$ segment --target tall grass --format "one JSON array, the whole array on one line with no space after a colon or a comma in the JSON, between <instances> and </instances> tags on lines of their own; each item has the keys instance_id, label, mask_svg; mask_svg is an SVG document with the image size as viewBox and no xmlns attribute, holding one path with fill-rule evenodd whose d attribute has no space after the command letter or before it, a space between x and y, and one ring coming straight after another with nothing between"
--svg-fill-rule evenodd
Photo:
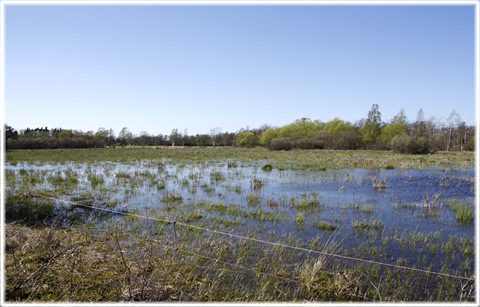
<instances>
[{"instance_id":1,"label":"tall grass","mask_svg":"<svg viewBox=\"0 0 480 307\"><path fill-rule=\"evenodd\" d=\"M265 246L250 241L226 239L215 235L199 236L194 233L178 232L177 240L167 234L151 236L143 232L128 232L118 224L104 225L101 229L88 224L65 228L50 226L32 228L9 222L6 226L5 258L6 278L6 301L11 302L48 302L53 301L98 302L113 301L132 302L136 301L151 302L172 301L251 302L292 301L296 302L343 301L381 301L390 302L414 300L421 296L424 300L461 301L471 301L475 299L474 284L464 282L462 286L452 278L444 277L432 287L431 278L426 279L403 270L387 268L380 270L376 266L348 265L324 255L318 257L280 248ZM328 253L343 253L338 244L327 241L315 248ZM452 252L454 241L444 244L444 248ZM199 219L199 215L192 215L191 219ZM128 223L139 222L132 218ZM312 248L318 241L311 241Z\"/></svg>"},{"instance_id":2,"label":"tall grass","mask_svg":"<svg viewBox=\"0 0 480 307\"><path fill-rule=\"evenodd\" d=\"M472 203L468 201L464 201L456 199L451 199L446 201L446 205L450 208L451 208L455 215L457 222L461 223L462 224L470 224L473 222L474 214L474 207Z\"/></svg>"}]
</instances>

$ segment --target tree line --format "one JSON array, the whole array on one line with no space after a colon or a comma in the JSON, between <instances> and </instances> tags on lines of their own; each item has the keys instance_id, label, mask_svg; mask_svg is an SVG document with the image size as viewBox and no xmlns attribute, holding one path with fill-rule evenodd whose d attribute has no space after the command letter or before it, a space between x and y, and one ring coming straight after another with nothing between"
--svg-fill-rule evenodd
<instances>
[{"instance_id":1,"label":"tree line","mask_svg":"<svg viewBox=\"0 0 480 307\"><path fill-rule=\"evenodd\" d=\"M391 150L402 153L423 154L432 153L439 150L466 150L470 151L474 150L475 127L465 123L454 110L445 122L434 118L426 119L421 108L418 113L415 121L409 123L403 109L389 121L383 123L378 105L374 104L366 117L354 123L336 118L326 122L304 118L299 119L289 124L279 127L264 125L256 129L245 128L235 132L224 132L218 127L211 129L209 134L189 135L186 130L173 129L169 135L153 135L143 131L137 135L132 133L125 126L116 136L112 129L99 128L96 132L56 128L52 129L42 128L18 130L5 124L6 148L11 149L83 148L93 148L123 146L228 146L250 147L261 146L274 150L289 150L294 148L305 149L336 149L347 150L364 149Z\"/></svg>"}]
</instances>

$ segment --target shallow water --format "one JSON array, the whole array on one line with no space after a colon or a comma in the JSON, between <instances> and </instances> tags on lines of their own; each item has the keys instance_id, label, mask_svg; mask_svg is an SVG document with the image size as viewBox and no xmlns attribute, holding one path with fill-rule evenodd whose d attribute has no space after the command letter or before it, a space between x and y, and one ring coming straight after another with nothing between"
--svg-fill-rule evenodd
<instances>
[{"instance_id":1,"label":"shallow water","mask_svg":"<svg viewBox=\"0 0 480 307\"><path fill-rule=\"evenodd\" d=\"M419 265L421 259L427 258L432 269L443 269L458 270L466 260L468 270L473 270L473 252L467 253L459 246L450 251L442 247L445 241L459 242L463 237L473 246L474 234L474 223L462 224L457 221L454 213L446 204L449 198L474 203L474 167L448 168L373 170L360 169L315 171L311 170L282 170L262 171L261 166L267 161L260 161L251 163L229 162L182 165L153 160L130 163L100 162L92 164L76 163L38 165L25 163L5 166L7 177L6 194L16 194L23 177L36 176L42 178L30 188L34 191L53 191L60 187L47 178L73 176L79 181L68 189L64 199L91 199L95 202L108 202L115 203L114 209L136 212L147 215L160 213L163 217L209 227L215 224L217 228L244 235L253 231L257 236L279 241L284 234L293 235L298 245L316 238L327 241L333 237L341 243L341 253L348 255L353 255L372 260L389 261L401 259L410 265ZM382 226L362 231L353 226L360 221L370 222L372 218L381 221ZM333 232L320 229L314 226L322 221L335 225L338 229ZM408 234L423 234L427 237L414 243ZM385 188L378 189L373 186L373 180L385 180ZM92 175L102 178L103 184L92 184ZM302 201L312 201L310 206L301 209L297 204ZM186 220L187 214L197 212L202 217ZM253 205L251 200L257 198L258 203ZM178 199L167 199L170 194ZM428 201L434 207L426 207Z\"/></svg>"}]
</instances>

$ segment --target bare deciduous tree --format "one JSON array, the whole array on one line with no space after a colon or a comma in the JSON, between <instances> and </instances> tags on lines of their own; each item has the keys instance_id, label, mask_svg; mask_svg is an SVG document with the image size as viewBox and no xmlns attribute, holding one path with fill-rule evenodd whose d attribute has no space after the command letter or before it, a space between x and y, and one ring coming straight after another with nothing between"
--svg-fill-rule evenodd
<instances>
[{"instance_id":1,"label":"bare deciduous tree","mask_svg":"<svg viewBox=\"0 0 480 307\"><path fill-rule=\"evenodd\" d=\"M170 141L172 145L173 148L177 142L180 141L182 135L179 133L177 128L173 129L170 135Z\"/></svg>"},{"instance_id":2,"label":"bare deciduous tree","mask_svg":"<svg viewBox=\"0 0 480 307\"><path fill-rule=\"evenodd\" d=\"M214 149L215 148L217 139L222 132L222 129L219 127L215 127L210 130L210 135L212 139L213 145Z\"/></svg>"},{"instance_id":3,"label":"bare deciduous tree","mask_svg":"<svg viewBox=\"0 0 480 307\"><path fill-rule=\"evenodd\" d=\"M446 150L448 151L451 149L452 141L459 125L461 122L461 118L455 110L453 110L448 119L449 136Z\"/></svg>"}]
</instances>

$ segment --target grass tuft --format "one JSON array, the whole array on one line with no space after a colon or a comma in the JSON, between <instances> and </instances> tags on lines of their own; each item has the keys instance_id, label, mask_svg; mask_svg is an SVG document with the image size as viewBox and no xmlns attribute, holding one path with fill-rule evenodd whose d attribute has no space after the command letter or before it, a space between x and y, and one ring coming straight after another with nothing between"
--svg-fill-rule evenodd
<instances>
[{"instance_id":1,"label":"grass tuft","mask_svg":"<svg viewBox=\"0 0 480 307\"><path fill-rule=\"evenodd\" d=\"M321 230L329 231L333 231L337 229L338 227L334 224L323 221L319 222L320 223L315 224L315 228L316 227Z\"/></svg>"}]
</instances>

